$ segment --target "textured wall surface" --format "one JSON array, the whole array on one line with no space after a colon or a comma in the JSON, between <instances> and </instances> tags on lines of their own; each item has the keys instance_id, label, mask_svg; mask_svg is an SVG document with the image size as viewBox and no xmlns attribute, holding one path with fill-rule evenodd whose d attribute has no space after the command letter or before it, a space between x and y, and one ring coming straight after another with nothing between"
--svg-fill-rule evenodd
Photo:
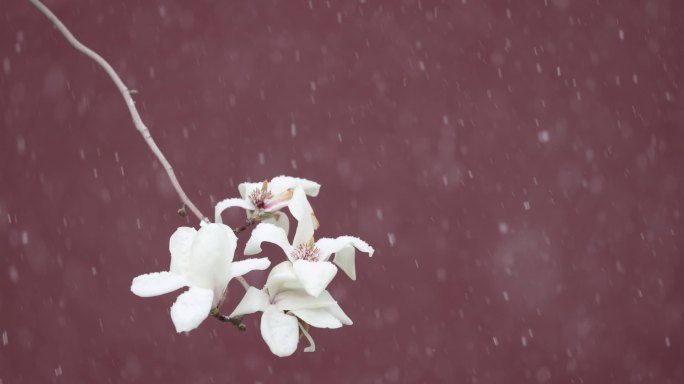
<instances>
[{"instance_id":1,"label":"textured wall surface","mask_svg":"<svg viewBox=\"0 0 684 384\"><path fill-rule=\"evenodd\" d=\"M0 13L0 359L0 383L580 383L684 383L683 180L684 121L682 11L675 1L568 0L460 1L55 1L46 2L82 41L108 59L132 90L144 119L191 198L206 215L218 199L237 196L237 183L287 174L321 182L321 195L311 201L322 224L318 236L358 235L376 247L374 258L359 257L356 283L340 274L329 288L355 324L336 330L313 330L318 352L281 359L272 356L259 335L259 315L247 317L247 333L211 319L189 334L176 334L167 311L177 295L143 299L129 292L132 277L168 267L168 238L177 226L198 224L178 217L179 201L159 164L135 130L120 95L103 71L67 44L45 18L26 1L5 2ZM226 313L240 300L241 287L234 283ZM276 247L266 246L264 254L277 261L283 256ZM224 217L233 225L241 223L244 216L235 212ZM264 272L246 276L255 286L264 282Z\"/></svg>"}]
</instances>

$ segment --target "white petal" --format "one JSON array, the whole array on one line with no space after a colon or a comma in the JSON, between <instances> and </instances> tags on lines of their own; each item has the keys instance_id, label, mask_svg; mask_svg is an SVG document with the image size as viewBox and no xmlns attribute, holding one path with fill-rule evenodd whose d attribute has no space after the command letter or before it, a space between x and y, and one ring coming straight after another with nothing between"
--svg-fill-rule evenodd
<instances>
[{"instance_id":1,"label":"white petal","mask_svg":"<svg viewBox=\"0 0 684 384\"><path fill-rule=\"evenodd\" d=\"M169 242L169 249L171 256L170 271L182 274L187 273L190 262L190 252L192 243L197 232L196 228L188 227L179 227L171 236Z\"/></svg>"},{"instance_id":2,"label":"white petal","mask_svg":"<svg viewBox=\"0 0 684 384\"><path fill-rule=\"evenodd\" d=\"M228 317L234 317L253 313L259 311L264 311L269 305L269 296L265 292L254 287L249 287L241 301L235 309Z\"/></svg>"},{"instance_id":3,"label":"white petal","mask_svg":"<svg viewBox=\"0 0 684 384\"><path fill-rule=\"evenodd\" d=\"M191 287L189 290L179 296L171 308L171 317L177 332L186 332L198 327L204 320L209 315L212 305L214 294L212 290L195 287Z\"/></svg>"},{"instance_id":4,"label":"white petal","mask_svg":"<svg viewBox=\"0 0 684 384\"><path fill-rule=\"evenodd\" d=\"M261 243L265 241L278 245L289 257L292 248L288 241L287 236L283 230L272 224L260 223L252 232L250 238L246 244L244 254L247 255L251 255L259 253L262 251L261 247Z\"/></svg>"},{"instance_id":5,"label":"white petal","mask_svg":"<svg viewBox=\"0 0 684 384\"><path fill-rule=\"evenodd\" d=\"M355 253L355 248L363 252L368 253L370 258L373 255L374 249L364 241L356 237L348 236L342 236L335 239L325 238L318 239L315 246L319 249L321 260L327 260L335 252L334 261L353 281L356 278L354 257Z\"/></svg>"},{"instance_id":6,"label":"white petal","mask_svg":"<svg viewBox=\"0 0 684 384\"><path fill-rule=\"evenodd\" d=\"M353 247L361 251L369 254L371 258L375 250L368 243L356 237L350 236L341 236L335 239L327 238L322 238L317 241L315 245L319 248L322 259L327 259L331 254L339 252L348 247ZM354 249L343 250L345 252L351 252L353 255Z\"/></svg>"},{"instance_id":7,"label":"white petal","mask_svg":"<svg viewBox=\"0 0 684 384\"><path fill-rule=\"evenodd\" d=\"M343 324L334 316L332 315L325 309L317 308L319 309L305 309L295 310L289 311L310 325L319 328L329 328L333 329L342 327Z\"/></svg>"},{"instance_id":8,"label":"white petal","mask_svg":"<svg viewBox=\"0 0 684 384\"><path fill-rule=\"evenodd\" d=\"M274 212L272 217L269 218L262 221L262 223L267 223L275 225L283 230L286 234L289 234L289 220L288 216L284 213L280 212Z\"/></svg>"},{"instance_id":9,"label":"white petal","mask_svg":"<svg viewBox=\"0 0 684 384\"><path fill-rule=\"evenodd\" d=\"M222 294L231 276L231 265L236 247L237 239L233 232L228 226L218 223L212 223L206 225L199 230L192 245L191 251L190 266L188 274L188 278L192 285L197 286L202 288L213 289L217 297Z\"/></svg>"},{"instance_id":10,"label":"white petal","mask_svg":"<svg viewBox=\"0 0 684 384\"><path fill-rule=\"evenodd\" d=\"M305 244L309 242L313 236L315 225L313 209L309 203L302 188L295 188L292 199L290 200L289 209L294 218L298 221L297 227L293 241L293 246L296 247L301 244Z\"/></svg>"},{"instance_id":11,"label":"white petal","mask_svg":"<svg viewBox=\"0 0 684 384\"><path fill-rule=\"evenodd\" d=\"M243 183L239 184L238 189L240 194L243 199L247 199L251 192L255 190L256 189L261 189L263 183L261 182L255 183L245 182L247 183Z\"/></svg>"},{"instance_id":12,"label":"white petal","mask_svg":"<svg viewBox=\"0 0 684 384\"><path fill-rule=\"evenodd\" d=\"M250 201L243 198L230 198L221 201L215 205L215 221L218 223L222 223L221 215L224 210L231 207L238 207L243 208L247 210L254 210L255 208L253 204Z\"/></svg>"},{"instance_id":13,"label":"white petal","mask_svg":"<svg viewBox=\"0 0 684 384\"><path fill-rule=\"evenodd\" d=\"M268 281L274 280L287 279L289 278L296 279L292 265L292 262L287 261L283 261L272 268L270 272L268 277Z\"/></svg>"},{"instance_id":14,"label":"white petal","mask_svg":"<svg viewBox=\"0 0 684 384\"><path fill-rule=\"evenodd\" d=\"M276 295L272 302L280 309L284 311L293 311L303 309L316 309L327 308L336 304L336 301L325 291L321 293L318 297L313 297L301 288L297 289L291 289L282 291Z\"/></svg>"},{"instance_id":15,"label":"white petal","mask_svg":"<svg viewBox=\"0 0 684 384\"><path fill-rule=\"evenodd\" d=\"M272 300L276 295L283 291L290 289L303 289L294 272L291 261L283 261L271 269L265 285Z\"/></svg>"},{"instance_id":16,"label":"white petal","mask_svg":"<svg viewBox=\"0 0 684 384\"><path fill-rule=\"evenodd\" d=\"M232 276L235 277L241 276L251 271L256 270L263 270L267 269L270 265L270 260L265 257L263 258L254 258L246 259L232 263Z\"/></svg>"},{"instance_id":17,"label":"white petal","mask_svg":"<svg viewBox=\"0 0 684 384\"><path fill-rule=\"evenodd\" d=\"M156 296L168 293L178 289L186 285L186 281L184 277L178 274L171 272L157 272L138 276L133 279L131 287L131 291L136 295L142 297L149 297Z\"/></svg>"},{"instance_id":18,"label":"white petal","mask_svg":"<svg viewBox=\"0 0 684 384\"><path fill-rule=\"evenodd\" d=\"M298 187L302 188L307 195L314 197L318 195L320 188L320 184L306 179L301 178L297 178L285 176L279 176L274 178L270 181L269 186L271 191L274 195L285 191L289 189L293 189Z\"/></svg>"},{"instance_id":19,"label":"white petal","mask_svg":"<svg viewBox=\"0 0 684 384\"><path fill-rule=\"evenodd\" d=\"M268 199L265 203L264 210L268 212L275 212L280 210L288 206L292 197L293 191L291 190L279 194L272 197Z\"/></svg>"},{"instance_id":20,"label":"white petal","mask_svg":"<svg viewBox=\"0 0 684 384\"><path fill-rule=\"evenodd\" d=\"M263 339L269 347L272 353L280 357L288 356L294 353L297 347L299 336L298 320L293 316L285 314L274 306L269 306L263 313L260 326Z\"/></svg>"},{"instance_id":21,"label":"white petal","mask_svg":"<svg viewBox=\"0 0 684 384\"><path fill-rule=\"evenodd\" d=\"M333 302L333 303L326 307L327 311L332 315L336 317L342 324L347 325L351 325L353 324L352 320L348 317L337 303L330 295L328 291L324 291L320 296L321 298L329 300Z\"/></svg>"},{"instance_id":22,"label":"white petal","mask_svg":"<svg viewBox=\"0 0 684 384\"><path fill-rule=\"evenodd\" d=\"M355 265L355 261L354 248L350 246L351 247L346 247L339 251L334 257L333 262L348 275L351 280L356 280ZM343 252L348 249L351 252Z\"/></svg>"},{"instance_id":23,"label":"white petal","mask_svg":"<svg viewBox=\"0 0 684 384\"><path fill-rule=\"evenodd\" d=\"M332 280L337 272L337 268L331 262L314 262L303 260L297 260L293 262L293 268L296 275L306 292L315 297L317 297L325 290L327 286Z\"/></svg>"}]
</instances>

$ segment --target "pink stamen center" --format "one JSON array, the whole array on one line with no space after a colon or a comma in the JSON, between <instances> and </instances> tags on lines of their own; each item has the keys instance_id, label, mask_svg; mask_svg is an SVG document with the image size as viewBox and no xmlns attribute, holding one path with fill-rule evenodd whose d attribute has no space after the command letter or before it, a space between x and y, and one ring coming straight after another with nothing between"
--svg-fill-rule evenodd
<instances>
[{"instance_id":1,"label":"pink stamen center","mask_svg":"<svg viewBox=\"0 0 684 384\"><path fill-rule=\"evenodd\" d=\"M254 190L249 194L248 198L257 209L264 209L266 206L266 201L272 198L273 196L269 190L265 190L260 188Z\"/></svg>"},{"instance_id":2,"label":"pink stamen center","mask_svg":"<svg viewBox=\"0 0 684 384\"><path fill-rule=\"evenodd\" d=\"M308 244L300 244L293 250L291 255L293 260L319 261L320 250L316 247L312 245Z\"/></svg>"}]
</instances>

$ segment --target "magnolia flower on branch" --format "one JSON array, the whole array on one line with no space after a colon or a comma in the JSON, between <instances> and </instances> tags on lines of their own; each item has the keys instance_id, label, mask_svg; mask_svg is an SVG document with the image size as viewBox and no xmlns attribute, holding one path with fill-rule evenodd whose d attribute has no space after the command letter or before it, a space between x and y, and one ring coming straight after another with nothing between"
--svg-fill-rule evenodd
<instances>
[{"instance_id":1,"label":"magnolia flower on branch","mask_svg":"<svg viewBox=\"0 0 684 384\"><path fill-rule=\"evenodd\" d=\"M299 221L292 245L288 240L286 232L281 228L269 223L261 223L253 231L246 245L244 255L251 255L261 253L261 242L269 242L277 245L282 249L293 266L294 273L307 293L316 297L324 290L337 273L336 263L353 281L356 277L355 266L355 249L373 255L374 249L364 241L356 237L348 236L342 236L335 239L327 238L322 238L314 242L313 237L315 225L313 211L301 190L296 189L290 203L290 209L293 215ZM327 260L334 254L333 264Z\"/></svg>"},{"instance_id":2,"label":"magnolia flower on branch","mask_svg":"<svg viewBox=\"0 0 684 384\"><path fill-rule=\"evenodd\" d=\"M250 220L269 222L279 226L288 232L289 228L289 221L286 215L278 212L280 210L288 206L296 189L301 189L306 195L314 197L318 195L320 188L320 184L306 179L284 176L278 176L269 181L265 181L262 183L242 183L237 187L242 198L228 198L217 203L215 207L215 220L218 224L222 222L221 214L226 209L233 207L239 207L245 209Z\"/></svg>"},{"instance_id":3,"label":"magnolia flower on branch","mask_svg":"<svg viewBox=\"0 0 684 384\"><path fill-rule=\"evenodd\" d=\"M253 270L264 270L270 266L270 262L267 258L249 259L233 262L237 239L232 230L226 225L215 223L202 226L199 230L188 227L179 227L169 240L169 248L171 255L170 270L142 275L133 279L131 289L134 294L143 297L156 296L171 292L183 287L189 287L189 290L181 294L171 308L171 317L177 332L189 331L199 326L215 307L222 301L227 285L232 278L241 276Z\"/></svg>"},{"instance_id":4,"label":"magnolia flower on branch","mask_svg":"<svg viewBox=\"0 0 684 384\"><path fill-rule=\"evenodd\" d=\"M308 325L318 328L338 328L344 325L349 325L353 323L327 291L323 291L316 297L309 295L302 287L298 280L290 262L285 261L272 268L265 286L261 291L251 286L230 317L235 317L258 312L263 312L260 324L260 328L262 336L272 353L280 357L288 356L294 353L297 347L301 332L309 341L311 345L303 351L308 352L315 352L315 345L308 331Z\"/></svg>"},{"instance_id":5,"label":"magnolia flower on branch","mask_svg":"<svg viewBox=\"0 0 684 384\"><path fill-rule=\"evenodd\" d=\"M373 256L374 248L356 237L344 236L333 239L323 238L314 242L313 233L318 227L318 221L305 196L318 196L320 185L312 181L293 177L279 176L262 183L243 183L238 186L241 198L225 199L215 206L215 223L211 223L190 200L182 188L171 166L154 141L149 130L142 121L129 90L109 63L97 53L81 43L55 15L38 0L28 0L51 21L73 47L97 63L108 74L123 97L135 126L165 170L182 204L179 214L185 217L185 206L200 220L200 230L189 227L179 227L169 240L171 263L168 271L145 274L132 279L131 291L141 297L158 296L185 287L190 289L179 295L171 308L171 317L177 332L189 331L197 327L210 315L240 325L242 315L262 311L261 333L272 352L279 356L290 356L296 349L301 332L311 343L304 351L316 350L308 330L309 325L320 328L336 328L353 323L325 289L337 272L337 267L327 260L334 254L334 261L351 279L355 280L355 248ZM242 276L252 270L266 270L270 265L268 258L250 259L233 262L237 241L236 234L259 222L245 248L245 255L260 253L262 241L271 242L281 247L289 258L272 269L265 287L261 290L249 286ZM220 315L219 308L224 300L228 284L234 277L246 288L246 294L230 317ZM241 207L247 211L247 222L234 230L222 223L221 212L230 207ZM289 221L286 214L279 211L287 207L298 223L292 244L288 241Z\"/></svg>"}]
</instances>

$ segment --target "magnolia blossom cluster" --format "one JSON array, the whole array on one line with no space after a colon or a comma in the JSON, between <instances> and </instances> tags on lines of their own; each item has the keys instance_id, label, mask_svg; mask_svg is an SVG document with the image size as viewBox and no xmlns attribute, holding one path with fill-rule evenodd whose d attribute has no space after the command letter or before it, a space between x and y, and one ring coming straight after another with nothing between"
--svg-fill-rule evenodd
<instances>
[{"instance_id":1,"label":"magnolia blossom cluster","mask_svg":"<svg viewBox=\"0 0 684 384\"><path fill-rule=\"evenodd\" d=\"M308 331L310 326L318 328L337 328L353 323L326 289L340 268L350 279L355 280L355 249L372 256L374 249L365 242L353 236L316 239L314 235L319 223L307 198L318 196L320 184L304 179L280 176L261 183L243 183L239 185L240 198L232 198L221 201L215 206L215 223L203 223L200 228L180 227L172 235L169 242L171 261L168 271L145 274L133 279L131 291L141 297L157 296L185 287L190 288L178 296L170 311L172 321L178 333L195 329L211 314L217 313L224 300L230 280L254 270L266 270L272 264L268 258L249 258L234 262L237 239L232 228L222 223L221 214L226 208L237 207L247 210L248 225L256 224L244 248L244 255L254 255L262 252L261 244L266 241L277 245L284 253L284 259L272 268L263 288L248 287L244 296L229 317L236 318L261 311L260 331L265 342L274 354L281 357L293 354L302 335L310 342L304 352L315 351L315 345ZM282 211L286 207L297 223L295 232L290 241L288 216Z\"/></svg>"}]
</instances>

